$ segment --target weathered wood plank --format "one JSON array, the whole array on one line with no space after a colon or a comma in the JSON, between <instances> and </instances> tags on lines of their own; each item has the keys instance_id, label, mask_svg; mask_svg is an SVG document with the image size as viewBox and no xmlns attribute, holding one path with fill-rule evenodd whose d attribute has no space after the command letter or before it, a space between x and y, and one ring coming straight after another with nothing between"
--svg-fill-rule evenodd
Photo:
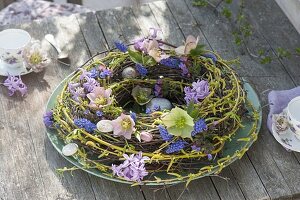
<instances>
[{"instance_id":1,"label":"weathered wood plank","mask_svg":"<svg viewBox=\"0 0 300 200\"><path fill-rule=\"evenodd\" d=\"M236 59L238 56L241 62L241 67L234 67L241 76L279 76L285 73L285 71L283 67L277 63L273 64L263 65L259 64L259 61L255 60L249 56L243 46L239 47L234 43L234 38L232 34L232 26L228 22L228 20L221 16L218 16L210 7L200 8L192 6L192 0L186 0L188 7L195 19L195 21L201 29L211 46L215 51L221 54L224 59ZM266 46L269 47L268 43L260 37L255 33L254 34L255 36L251 42L253 45L257 45L255 49ZM183 2L177 1L168 1L169 5L173 2L173 5L183 4Z\"/></svg>"},{"instance_id":2,"label":"weathered wood plank","mask_svg":"<svg viewBox=\"0 0 300 200\"><path fill-rule=\"evenodd\" d=\"M233 173L235 177L242 177L243 181L244 181L255 187L259 188L254 194L250 187L244 187L238 186L241 182L235 183L238 179L230 176L230 181L229 179L230 184L236 186L229 191L235 196L240 196L244 195L247 199L260 199L264 198L268 196L255 170L251 164L245 165L244 163L242 170L245 171L247 170L249 176L244 177L244 173ZM210 41L207 41L201 30L201 27L198 25L186 4L182 1L175 1L167 1L168 6L169 6L171 11L179 26L185 35L196 35L194 34L200 35L200 38L205 41L205 43L209 45ZM219 195L224 199L231 199L226 192L227 188L227 184L226 186L223 181L216 179L213 179L217 190L218 190L219 194L224 194L225 196ZM246 156L243 158L244 162L250 163L248 157ZM242 188L242 194L238 187ZM161 5L157 5L157 7L161 7ZM227 173L227 175L231 175L231 173ZM235 161L240 163L242 161Z\"/></svg>"},{"instance_id":3,"label":"weathered wood plank","mask_svg":"<svg viewBox=\"0 0 300 200\"><path fill-rule=\"evenodd\" d=\"M218 193L218 194L222 200L229 199L227 200L233 199L237 200L241 200L245 199L245 198L238 184L235 180L234 174L232 172L230 167L226 167L228 168L223 169L221 173L220 172L219 177L214 177L216 176L211 177L211 178Z\"/></svg>"},{"instance_id":4,"label":"weathered wood plank","mask_svg":"<svg viewBox=\"0 0 300 200\"><path fill-rule=\"evenodd\" d=\"M11 112L15 112L15 114L7 113L18 118L13 120L19 121L29 128L12 126L13 128L26 133L26 138L19 137L22 142L22 147L27 149L25 157L21 151L18 155L25 158L27 163L22 165L24 169L31 169L36 172L35 167L38 164L39 177L34 178L34 176L27 173L23 173L27 178L20 177L24 180L17 184L11 191L29 191L35 194L25 194L23 197L11 199L66 199L74 198L79 199L95 199L87 173L81 171L75 172L74 176L68 174L62 179L57 175L55 169L71 165L64 160L55 150L45 134L42 134L45 130L42 120L42 115L44 112L44 107L51 93L59 82L66 76L61 74L61 70L62 66L57 64L56 62L52 62L45 72L37 74L32 73L23 77L23 81L28 85L29 91L28 97L18 102L18 99L12 98L2 102L9 103L11 108L13 102L18 105L13 105L14 107ZM81 61L81 53L86 50L85 44L81 42L82 34L73 35L71 30L75 30L78 25L76 18L72 17L62 18L61 21L57 18L49 21L40 21L30 24L26 24L20 27L26 30L36 39L43 40L44 35L48 32L47 27L58 32L59 37L63 37L66 43L71 42L75 44L77 40L77 45L68 47L70 52L73 52L74 57L70 57L72 62L76 67ZM48 50L53 57L57 54L46 41L43 41L43 46ZM68 24L69 29L62 30L59 24ZM68 74L74 69L70 68L64 68L64 73ZM39 178L43 181L36 187L35 182ZM35 156L35 159L29 159L27 155ZM23 113L22 117L17 113ZM45 194L41 195L39 194L44 191ZM67 34L72 37L66 37ZM32 120L35 115L36 119ZM75 52L78 52L76 57ZM39 188L44 186L44 189ZM28 148L26 144L28 142ZM79 44L84 44L83 46Z\"/></svg>"},{"instance_id":5,"label":"weathered wood plank","mask_svg":"<svg viewBox=\"0 0 300 200\"><path fill-rule=\"evenodd\" d=\"M85 42L88 48L91 55L93 55L100 51L102 51L106 50L106 44L107 46L106 40L100 27L99 28L98 20L95 14L93 13L86 13L82 14L77 14L76 17L78 22L80 26L81 31L84 37Z\"/></svg>"},{"instance_id":6,"label":"weathered wood plank","mask_svg":"<svg viewBox=\"0 0 300 200\"><path fill-rule=\"evenodd\" d=\"M300 35L293 26L283 12L275 2L270 0L256 0L251 2L245 1L245 11L249 18L251 24L253 24L255 30L259 31L264 37L271 46L273 51L277 49L277 48L281 47L295 53L295 48L300 47ZM299 57L293 56L289 59L279 59L287 69L289 73L298 84L300 83L300 68Z\"/></svg>"},{"instance_id":7,"label":"weathered wood plank","mask_svg":"<svg viewBox=\"0 0 300 200\"><path fill-rule=\"evenodd\" d=\"M204 178L192 181L187 188L185 188L185 184L180 184L172 186L168 189L169 194L171 198L171 199L192 200L197 200L199 199L204 200L208 199L215 200L220 199L220 198L217 192L216 192L213 184L209 177Z\"/></svg>"}]
</instances>

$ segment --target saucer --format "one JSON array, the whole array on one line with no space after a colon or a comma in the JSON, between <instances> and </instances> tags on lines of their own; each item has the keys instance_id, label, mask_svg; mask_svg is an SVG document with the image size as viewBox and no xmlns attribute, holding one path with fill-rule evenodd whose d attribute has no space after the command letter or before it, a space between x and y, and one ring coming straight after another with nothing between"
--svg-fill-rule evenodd
<instances>
[{"instance_id":1,"label":"saucer","mask_svg":"<svg viewBox=\"0 0 300 200\"><path fill-rule=\"evenodd\" d=\"M278 121L274 121L274 117L273 116L272 123L272 132L274 137L281 145L287 149L298 152L300 152L300 140L296 138L295 134L291 131L289 127L285 130L278 130L277 126L276 128L277 122ZM280 116L285 116L286 109L284 109L282 113L278 114L277 116L282 115Z\"/></svg>"},{"instance_id":2,"label":"saucer","mask_svg":"<svg viewBox=\"0 0 300 200\"><path fill-rule=\"evenodd\" d=\"M32 70L27 70L26 67L25 63L22 64L24 65L17 68L10 68L6 66L6 64L2 63L4 62L0 60L0 76L6 76L10 75L14 76L25 75L32 72Z\"/></svg>"}]
</instances>

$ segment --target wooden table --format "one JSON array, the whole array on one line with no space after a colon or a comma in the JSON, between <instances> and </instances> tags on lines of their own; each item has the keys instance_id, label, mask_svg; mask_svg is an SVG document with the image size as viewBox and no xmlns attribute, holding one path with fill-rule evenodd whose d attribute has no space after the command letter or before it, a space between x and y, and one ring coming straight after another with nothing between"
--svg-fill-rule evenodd
<instances>
[{"instance_id":1,"label":"wooden table","mask_svg":"<svg viewBox=\"0 0 300 200\"><path fill-rule=\"evenodd\" d=\"M241 66L236 68L239 74L251 82L260 96L262 105L266 105L267 89L289 89L300 83L300 66L299 57L293 57L289 59L280 59L275 53L276 48L281 47L292 50L300 45L300 37L274 1L270 0L258 0L246 1L246 13L254 27L254 32L249 45L250 49L257 51L262 48L268 49L268 54L275 57L271 64L261 65L258 60L253 59L248 55L244 46L238 47L233 43L232 29L227 20L213 12L209 7L200 9L192 6L191 0L170 0L166 2L158 2L144 5L139 8L124 8L50 19L35 22L12 27L22 28L30 32L35 39L42 40L45 47L53 57L57 54L47 42L43 40L45 34L52 33L56 38L70 53L72 64L71 68L64 67L53 61L46 71L38 74L33 73L22 77L24 82L28 85L29 93L26 98L16 97L8 97L6 88L0 86L0 200L19 200L28 199L32 200L77 199L89 200L118 199L178 199L229 199L263 199L300 198L300 153L289 153L277 143L267 130L265 121L268 108L263 107L263 124L258 141L254 144L243 158L224 169L220 176L229 178L229 180L215 176L203 178L192 182L183 194L184 184L164 188L152 187L132 187L98 178L79 170L72 173L65 173L63 178L56 173L56 169L71 165L62 158L53 147L46 136L42 118L47 100L60 81L96 52L104 50L108 47L113 47L114 40L130 41L137 36L146 35L149 27L159 27L163 29L167 41L176 45L180 45L186 36L191 34L200 36L200 41L219 53L227 59L240 58ZM0 27L4 29L9 27Z\"/></svg>"}]
</instances>

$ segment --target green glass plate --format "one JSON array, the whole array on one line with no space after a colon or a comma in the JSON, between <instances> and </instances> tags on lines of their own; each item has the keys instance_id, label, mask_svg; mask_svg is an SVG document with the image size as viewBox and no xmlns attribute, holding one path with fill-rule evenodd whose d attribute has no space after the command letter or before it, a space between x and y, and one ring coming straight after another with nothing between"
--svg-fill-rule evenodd
<instances>
[{"instance_id":1,"label":"green glass plate","mask_svg":"<svg viewBox=\"0 0 300 200\"><path fill-rule=\"evenodd\" d=\"M219 172L222 168L227 166L242 156L249 148L255 140L257 136L253 136L251 129L255 122L252 120L243 120L242 124L244 127L239 129L236 133L231 139L226 141L224 147L222 156L225 157L230 156L230 159L226 160L222 159L216 160L215 163L211 163L212 167L211 169L204 173L198 178L211 175ZM72 156L67 157L62 154L62 149L65 143L62 139L58 137L57 131L54 129L47 129L47 134L51 142L55 148L64 158L77 167L89 173L99 177L113 181L130 184L133 182L130 182L109 176L100 171L96 169L88 169L84 168L82 164ZM247 92L247 99L258 112L259 116L256 127L257 127L255 132L258 133L260 129L262 120L262 116L260 103L257 95L253 88L248 83L244 83L244 88ZM55 105L57 96L61 93L63 87L68 80L73 74L73 73L61 82L52 94L48 102L46 107L47 111L52 109ZM166 183L160 182L154 182L146 183L146 185L157 185L174 184L186 181L186 180L179 180L171 181ZM168 178L174 178L174 176L168 174L161 172L154 175L163 179ZM200 168L205 166L204 164L196 166ZM180 175L188 175L188 171L187 173L183 173ZM222 160L222 162L217 163Z\"/></svg>"}]
</instances>

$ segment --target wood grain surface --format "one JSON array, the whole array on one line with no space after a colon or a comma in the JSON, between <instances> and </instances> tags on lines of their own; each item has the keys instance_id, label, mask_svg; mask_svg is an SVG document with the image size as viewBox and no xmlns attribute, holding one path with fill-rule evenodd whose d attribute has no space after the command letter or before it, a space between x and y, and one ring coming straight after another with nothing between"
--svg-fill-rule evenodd
<instances>
[{"instance_id":1,"label":"wood grain surface","mask_svg":"<svg viewBox=\"0 0 300 200\"><path fill-rule=\"evenodd\" d=\"M8 97L6 88L0 86L0 200L67 200L71 199L94 200L112 199L129 200L136 199L171 200L182 199L195 200L220 199L224 200L287 199L296 199L300 197L300 154L288 152L277 143L266 128L266 116L268 112L267 106L263 106L263 125L257 142L252 146L244 157L223 170L219 176L212 176L193 181L186 189L183 184L161 187L148 186L134 187L101 179L79 170L59 176L55 169L72 166L60 156L53 147L46 136L42 118L47 101L55 87L69 74L76 69L93 54L114 47L114 41L119 40L128 43L139 37L147 35L148 29L152 27L157 27L163 29L165 40L176 45L182 44L186 37L191 34L199 37L201 42L208 48L217 52L226 59L240 58L241 66L234 66L240 76L244 77L255 89L260 97L262 105L267 105L267 90L291 89L300 83L300 67L299 56L291 59L281 59L276 52L277 47L283 47L292 51L300 45L300 36L293 27L275 2L271 0L260 0L246 1L246 15L254 26L253 33L248 46L251 50L257 51L262 48L268 49L268 54L275 57L270 64L262 65L248 54L245 46L236 47L232 33L232 25L223 17L219 15L210 8L197 8L192 5L192 0L168 0L155 2L137 7L126 7L100 11L93 13L78 14L65 17L55 17L17 26L11 25L0 28L0 30L13 27L27 30L34 38L42 41L43 47L49 54L54 59L58 55L55 51L44 39L45 34L50 33L54 35L61 47L68 51L71 59L71 67L66 67L60 64L53 59L50 65L45 71L37 74L33 73L21 77L28 86L29 92L27 97L23 98L19 96ZM5 77L0 77L2 83Z\"/></svg>"}]
</instances>

